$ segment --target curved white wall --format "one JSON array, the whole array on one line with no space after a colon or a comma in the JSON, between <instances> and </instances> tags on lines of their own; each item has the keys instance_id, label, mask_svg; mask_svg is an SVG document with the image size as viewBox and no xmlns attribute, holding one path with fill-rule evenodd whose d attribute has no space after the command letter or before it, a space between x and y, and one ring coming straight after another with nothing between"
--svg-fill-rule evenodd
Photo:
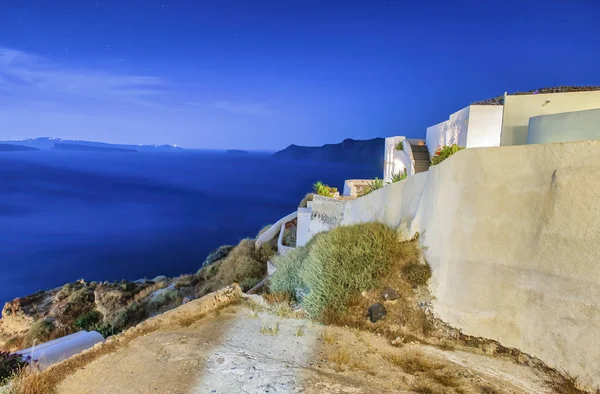
<instances>
[{"instance_id":1,"label":"curved white wall","mask_svg":"<svg viewBox=\"0 0 600 394\"><path fill-rule=\"evenodd\" d=\"M505 346L517 348L540 359L549 365L578 377L590 388L600 386L600 211L600 141L584 141L559 144L545 144L495 148L464 149L431 169L342 205L320 201L312 213L311 228L324 230L343 224L376 221L406 228L409 236L418 231L433 272L430 289L435 297L434 310L441 319L471 335L495 339Z\"/></svg>"},{"instance_id":2,"label":"curved white wall","mask_svg":"<svg viewBox=\"0 0 600 394\"><path fill-rule=\"evenodd\" d=\"M585 140L596 140L600 139L600 109L595 109L591 110L579 111L533 117L529 119L529 124L527 140L527 144L552 143Z\"/></svg>"},{"instance_id":3,"label":"curved white wall","mask_svg":"<svg viewBox=\"0 0 600 394\"><path fill-rule=\"evenodd\" d=\"M406 171L409 176L414 174L414 169L412 152L410 144L404 136L397 136L395 137L389 137L385 139L384 169L383 180L386 182L391 182L392 175ZM403 142L403 150L396 150L396 145L401 142Z\"/></svg>"}]
</instances>

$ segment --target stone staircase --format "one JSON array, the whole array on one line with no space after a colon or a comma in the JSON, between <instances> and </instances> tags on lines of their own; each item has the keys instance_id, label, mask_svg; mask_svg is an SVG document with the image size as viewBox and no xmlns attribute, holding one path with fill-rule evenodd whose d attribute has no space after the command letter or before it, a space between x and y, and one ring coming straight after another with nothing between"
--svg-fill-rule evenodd
<instances>
[{"instance_id":1,"label":"stone staircase","mask_svg":"<svg viewBox=\"0 0 600 394\"><path fill-rule=\"evenodd\" d=\"M428 150L426 145L411 144L411 148L413 153L413 157L415 161L415 173L425 172L429 169L430 165L430 158Z\"/></svg>"}]
</instances>

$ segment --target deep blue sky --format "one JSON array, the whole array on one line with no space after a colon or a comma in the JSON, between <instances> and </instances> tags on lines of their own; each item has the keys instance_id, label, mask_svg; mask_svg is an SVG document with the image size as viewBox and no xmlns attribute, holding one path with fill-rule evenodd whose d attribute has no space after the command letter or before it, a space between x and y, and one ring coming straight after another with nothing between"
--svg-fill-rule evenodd
<instances>
[{"instance_id":1,"label":"deep blue sky","mask_svg":"<svg viewBox=\"0 0 600 394\"><path fill-rule=\"evenodd\" d=\"M318 145L350 137L359 139L397 135L423 137L426 129L471 102L511 92L556 85L600 85L600 0L529 0L407 1L395 0L209 0L163 1L145 0L0 0L0 139L47 136L127 143L163 143L202 148L281 149L289 144Z\"/></svg>"}]
</instances>

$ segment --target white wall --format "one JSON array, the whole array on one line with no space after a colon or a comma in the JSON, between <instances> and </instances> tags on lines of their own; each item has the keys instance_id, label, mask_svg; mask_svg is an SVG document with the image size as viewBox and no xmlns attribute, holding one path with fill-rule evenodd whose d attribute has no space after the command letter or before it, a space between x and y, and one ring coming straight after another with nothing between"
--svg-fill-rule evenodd
<instances>
[{"instance_id":1,"label":"white wall","mask_svg":"<svg viewBox=\"0 0 600 394\"><path fill-rule=\"evenodd\" d=\"M330 230L342 224L344 212L344 208L346 201L315 195L313 200L311 203L311 219L309 225L308 239L309 239L316 234L321 232Z\"/></svg>"},{"instance_id":2,"label":"white wall","mask_svg":"<svg viewBox=\"0 0 600 394\"><path fill-rule=\"evenodd\" d=\"M403 172L406 168L407 173L409 176L414 174L414 169L412 153L410 144L404 136L397 136L395 137L390 137L386 138L385 143L384 166L384 171L382 179L387 182L391 182L392 175ZM401 142L403 142L403 150L400 151L396 150L396 145Z\"/></svg>"},{"instance_id":3,"label":"white wall","mask_svg":"<svg viewBox=\"0 0 600 394\"><path fill-rule=\"evenodd\" d=\"M409 236L418 232L433 273L429 286L434 298L433 310L440 318L467 334L497 340L505 346L517 348L542 360L550 366L577 376L590 388L600 386L600 229L600 177L600 141L583 141L559 144L543 144L506 147L464 149L431 169L342 205L329 206L326 200L319 204L319 211L334 213L335 220L324 220L329 225L317 224L321 230L334 225L378 221L407 229Z\"/></svg>"},{"instance_id":4,"label":"white wall","mask_svg":"<svg viewBox=\"0 0 600 394\"><path fill-rule=\"evenodd\" d=\"M312 210L311 208L298 208L297 215L297 224L296 247L305 246L308 241L310 237L309 232L310 221Z\"/></svg>"},{"instance_id":5,"label":"white wall","mask_svg":"<svg viewBox=\"0 0 600 394\"><path fill-rule=\"evenodd\" d=\"M600 139L600 109L560 113L558 114L538 116L530 118L529 123L527 142L528 144L543 143L552 143L585 140L596 140Z\"/></svg>"},{"instance_id":6,"label":"white wall","mask_svg":"<svg viewBox=\"0 0 600 394\"><path fill-rule=\"evenodd\" d=\"M468 120L470 111L470 107L466 107L450 115L449 119L436 125L427 128L426 139L426 144L428 148L431 157L439 146L451 145L456 144L462 147L466 146L467 142Z\"/></svg>"},{"instance_id":7,"label":"white wall","mask_svg":"<svg viewBox=\"0 0 600 394\"><path fill-rule=\"evenodd\" d=\"M555 93L530 95L510 95L505 97L502 132L502 140L501 145L505 146L526 144L527 140L529 120L531 117L575 111L580 111L600 108L600 91L587 91L585 92Z\"/></svg>"},{"instance_id":8,"label":"white wall","mask_svg":"<svg viewBox=\"0 0 600 394\"><path fill-rule=\"evenodd\" d=\"M468 127L466 148L484 147L489 147L500 146L502 126L503 105L470 105L470 114L468 120Z\"/></svg>"}]
</instances>

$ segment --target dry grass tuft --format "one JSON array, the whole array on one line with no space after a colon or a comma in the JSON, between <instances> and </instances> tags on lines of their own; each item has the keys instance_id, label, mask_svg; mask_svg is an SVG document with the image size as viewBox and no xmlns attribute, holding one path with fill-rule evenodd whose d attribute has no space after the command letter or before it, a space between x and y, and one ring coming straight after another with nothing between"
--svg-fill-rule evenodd
<instances>
[{"instance_id":1,"label":"dry grass tuft","mask_svg":"<svg viewBox=\"0 0 600 394\"><path fill-rule=\"evenodd\" d=\"M279 332L279 323L277 323L273 326L262 326L260 329L260 333L264 335L269 335L274 336L278 334Z\"/></svg>"},{"instance_id":2,"label":"dry grass tuft","mask_svg":"<svg viewBox=\"0 0 600 394\"><path fill-rule=\"evenodd\" d=\"M275 252L269 244L263 244L257 251L255 248L255 243L254 239L244 239L238 245L234 247L224 259L217 263L202 269L200 273L204 278L206 282L201 285L197 290L197 296L202 296L234 283L239 283L243 285L242 290L247 291L259 282L266 275L266 263L273 256Z\"/></svg>"},{"instance_id":3,"label":"dry grass tuft","mask_svg":"<svg viewBox=\"0 0 600 394\"><path fill-rule=\"evenodd\" d=\"M308 202L313 200L314 193L309 193L305 195L305 197L300 201L299 206L299 208L306 208Z\"/></svg>"},{"instance_id":4,"label":"dry grass tuft","mask_svg":"<svg viewBox=\"0 0 600 394\"><path fill-rule=\"evenodd\" d=\"M428 359L423 353L415 351L409 351L411 352L399 353L391 353L383 355L383 358L390 363L400 368L404 371L410 374L413 374L440 370L444 368L443 364Z\"/></svg>"},{"instance_id":5,"label":"dry grass tuft","mask_svg":"<svg viewBox=\"0 0 600 394\"><path fill-rule=\"evenodd\" d=\"M283 292L273 292L275 293L271 293L265 294L264 293L263 298L267 303L272 304L284 303L288 303L291 301L291 297L289 293Z\"/></svg>"},{"instance_id":6,"label":"dry grass tuft","mask_svg":"<svg viewBox=\"0 0 600 394\"><path fill-rule=\"evenodd\" d=\"M402 273L407 282L414 287L425 286L431 277L432 273L431 269L429 265L415 262L411 262L406 265L402 268Z\"/></svg>"},{"instance_id":7,"label":"dry grass tuft","mask_svg":"<svg viewBox=\"0 0 600 394\"><path fill-rule=\"evenodd\" d=\"M338 339L337 335L334 334L328 330L326 330L322 332L321 337L324 343L330 344L334 344L337 340Z\"/></svg>"},{"instance_id":8,"label":"dry grass tuft","mask_svg":"<svg viewBox=\"0 0 600 394\"><path fill-rule=\"evenodd\" d=\"M582 394L586 392L581 388L581 383L578 377L572 375L565 371L562 371L561 375L557 374L553 378L546 380L546 385L553 390L556 394ZM600 394L600 388L595 392Z\"/></svg>"},{"instance_id":9,"label":"dry grass tuft","mask_svg":"<svg viewBox=\"0 0 600 394\"><path fill-rule=\"evenodd\" d=\"M151 294L165 287L166 286L166 282L165 281L161 281L142 289L142 290L135 294L133 298L129 301L129 304L136 303L141 301L145 299Z\"/></svg>"},{"instance_id":10,"label":"dry grass tuft","mask_svg":"<svg viewBox=\"0 0 600 394\"><path fill-rule=\"evenodd\" d=\"M297 329L296 334L294 334L298 337L304 336L304 326L299 326Z\"/></svg>"},{"instance_id":11,"label":"dry grass tuft","mask_svg":"<svg viewBox=\"0 0 600 394\"><path fill-rule=\"evenodd\" d=\"M480 393L483 394L500 394L500 392L488 385L480 385L478 388Z\"/></svg>"},{"instance_id":12,"label":"dry grass tuft","mask_svg":"<svg viewBox=\"0 0 600 394\"><path fill-rule=\"evenodd\" d=\"M345 366L349 365L351 361L351 357L349 352L344 349L339 349L332 353L327 356L327 360L331 363L333 363L336 371L340 372L345 370Z\"/></svg>"}]
</instances>

